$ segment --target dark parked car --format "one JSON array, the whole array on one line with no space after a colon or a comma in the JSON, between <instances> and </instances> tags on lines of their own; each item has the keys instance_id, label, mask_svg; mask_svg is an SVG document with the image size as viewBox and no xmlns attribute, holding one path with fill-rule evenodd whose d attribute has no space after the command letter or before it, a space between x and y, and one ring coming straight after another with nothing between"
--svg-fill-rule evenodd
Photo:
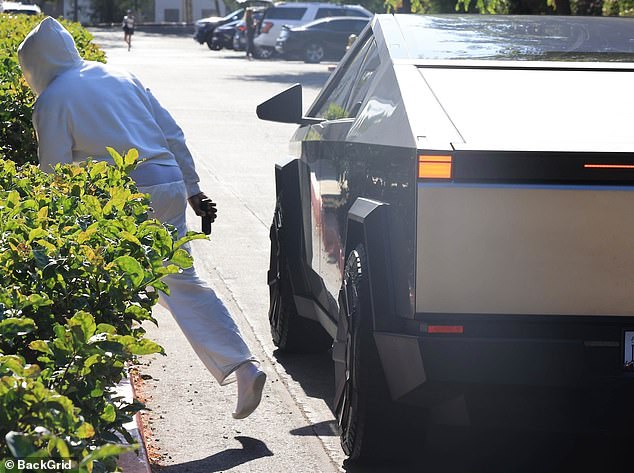
<instances>
[{"instance_id":1,"label":"dark parked car","mask_svg":"<svg viewBox=\"0 0 634 473\"><path fill-rule=\"evenodd\" d=\"M220 50L224 48L229 49L233 49L233 37L236 31L237 26L243 21L241 20L237 20L217 27L214 31L212 37L211 50Z\"/></svg>"},{"instance_id":2,"label":"dark parked car","mask_svg":"<svg viewBox=\"0 0 634 473\"><path fill-rule=\"evenodd\" d=\"M285 352L332 349L335 377L335 411L344 451L355 460L386 454L408 439L420 450L429 422L495 428L608 433L616 449L631 444L634 436L634 181L634 93L633 19L627 18L471 15L377 15L355 42L303 117L299 84L258 106L259 118L300 125L291 140L290 153L275 168L277 200L270 232L269 317L274 343Z\"/></svg>"},{"instance_id":3,"label":"dark parked car","mask_svg":"<svg viewBox=\"0 0 634 473\"><path fill-rule=\"evenodd\" d=\"M371 18L363 17L330 17L317 20L301 26L283 29L277 39L276 46L276 51L287 58L301 58L310 63L318 63L324 59L334 59L338 60L345 54L349 36L353 34L358 35L369 22Z\"/></svg>"},{"instance_id":4,"label":"dark parked car","mask_svg":"<svg viewBox=\"0 0 634 473\"><path fill-rule=\"evenodd\" d=\"M212 48L213 31L219 26L242 19L244 12L244 8L240 8L223 17L212 17L204 18L195 22L195 26L194 39L201 44L206 43L211 50Z\"/></svg>"}]
</instances>

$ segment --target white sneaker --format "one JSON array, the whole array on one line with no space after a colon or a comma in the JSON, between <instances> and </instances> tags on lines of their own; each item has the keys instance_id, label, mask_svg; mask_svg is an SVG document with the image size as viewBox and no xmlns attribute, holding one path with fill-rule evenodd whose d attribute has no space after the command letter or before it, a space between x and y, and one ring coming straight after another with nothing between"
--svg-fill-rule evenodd
<instances>
[{"instance_id":1,"label":"white sneaker","mask_svg":"<svg viewBox=\"0 0 634 473\"><path fill-rule=\"evenodd\" d=\"M234 419L243 419L249 416L260 404L263 390L266 379L266 373L262 371L252 362L248 362L239 367L236 371L237 382L238 386L238 398L236 410L232 415Z\"/></svg>"}]
</instances>

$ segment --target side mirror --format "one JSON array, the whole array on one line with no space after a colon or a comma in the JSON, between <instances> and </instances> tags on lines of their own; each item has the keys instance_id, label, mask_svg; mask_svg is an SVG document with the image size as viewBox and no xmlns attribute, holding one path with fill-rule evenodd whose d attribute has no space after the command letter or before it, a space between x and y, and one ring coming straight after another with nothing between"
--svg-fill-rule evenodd
<instances>
[{"instance_id":1,"label":"side mirror","mask_svg":"<svg viewBox=\"0 0 634 473\"><path fill-rule=\"evenodd\" d=\"M263 120L285 123L293 123L302 125L319 123L323 121L322 119L311 118L302 116L302 88L301 84L295 84L288 89L278 94L257 106L256 111L257 117Z\"/></svg>"}]
</instances>

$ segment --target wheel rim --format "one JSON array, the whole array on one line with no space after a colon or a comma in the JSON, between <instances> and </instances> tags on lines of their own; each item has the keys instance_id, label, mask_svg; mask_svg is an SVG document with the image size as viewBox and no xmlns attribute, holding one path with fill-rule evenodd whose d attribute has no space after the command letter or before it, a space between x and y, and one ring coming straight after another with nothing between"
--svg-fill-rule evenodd
<instances>
[{"instance_id":1,"label":"wheel rim","mask_svg":"<svg viewBox=\"0 0 634 473\"><path fill-rule=\"evenodd\" d=\"M319 62L323 58L324 54L323 48L320 45L312 43L306 49L306 58L311 62Z\"/></svg>"},{"instance_id":2,"label":"wheel rim","mask_svg":"<svg viewBox=\"0 0 634 473\"><path fill-rule=\"evenodd\" d=\"M357 295L353 285L348 282L349 275L346 273L345 288L345 296L346 302L344 310L347 324L346 333L345 374L344 387L340 404L340 410L338 414L338 421L341 431L342 447L346 455L350 455L352 446L350 437L351 431L351 423L354 413L353 399L354 393L354 353L355 349L354 345L355 341L354 332L354 314L358 304L356 299Z\"/></svg>"},{"instance_id":3,"label":"wheel rim","mask_svg":"<svg viewBox=\"0 0 634 473\"><path fill-rule=\"evenodd\" d=\"M262 59L267 59L272 55L272 51L267 48L256 48L257 56Z\"/></svg>"},{"instance_id":4,"label":"wheel rim","mask_svg":"<svg viewBox=\"0 0 634 473\"><path fill-rule=\"evenodd\" d=\"M281 280L281 249L279 243L279 233L281 226L281 218L279 210L276 210L270 232L271 244L271 250L270 263L268 277L268 283L270 291L270 302L269 317L270 325L274 328L273 332L275 338L279 336L280 313L282 301L282 296L280 288ZM277 343L278 339L273 341Z\"/></svg>"}]
</instances>

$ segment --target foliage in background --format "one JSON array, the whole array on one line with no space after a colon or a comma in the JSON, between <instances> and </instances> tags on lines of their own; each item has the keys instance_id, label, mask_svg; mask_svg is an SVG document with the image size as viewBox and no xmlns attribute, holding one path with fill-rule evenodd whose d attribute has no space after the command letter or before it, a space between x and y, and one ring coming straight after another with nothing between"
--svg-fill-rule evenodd
<instances>
[{"instance_id":1,"label":"foliage in background","mask_svg":"<svg viewBox=\"0 0 634 473\"><path fill-rule=\"evenodd\" d=\"M113 397L113 389L125 374L125 365L139 355L162 352L162 348L145 337L140 322L152 319L151 309L158 299L157 290L168 291L161 277L192 265L191 256L181 246L188 241L205 236L193 233L176 242L176 231L148 218L148 195L138 193L128 174L135 164L137 156L134 150L123 157L111 150L116 166L91 162L81 166L58 166L53 174L45 174L32 164L19 168L11 161L0 161L0 271L3 276L0 285L0 458L73 458L75 471L87 472L116 471L115 456L129 448L118 444L117 432L131 440L123 426L143 406Z\"/></svg>"},{"instance_id":2,"label":"foliage in background","mask_svg":"<svg viewBox=\"0 0 634 473\"><path fill-rule=\"evenodd\" d=\"M41 16L11 15L0 14L0 158L5 156L20 164L29 162L36 163L37 144L31 120L34 97L23 77L19 65L17 55L17 48L30 30L42 20ZM105 54L92 42L93 36L78 24L62 20L62 24L67 28L74 38L80 53L85 59L105 62Z\"/></svg>"},{"instance_id":3,"label":"foliage in background","mask_svg":"<svg viewBox=\"0 0 634 473\"><path fill-rule=\"evenodd\" d=\"M461 12L495 14L540 14L577 15L634 16L634 0L385 0L386 10L392 12L401 12L409 6L412 13L450 13Z\"/></svg>"}]
</instances>

